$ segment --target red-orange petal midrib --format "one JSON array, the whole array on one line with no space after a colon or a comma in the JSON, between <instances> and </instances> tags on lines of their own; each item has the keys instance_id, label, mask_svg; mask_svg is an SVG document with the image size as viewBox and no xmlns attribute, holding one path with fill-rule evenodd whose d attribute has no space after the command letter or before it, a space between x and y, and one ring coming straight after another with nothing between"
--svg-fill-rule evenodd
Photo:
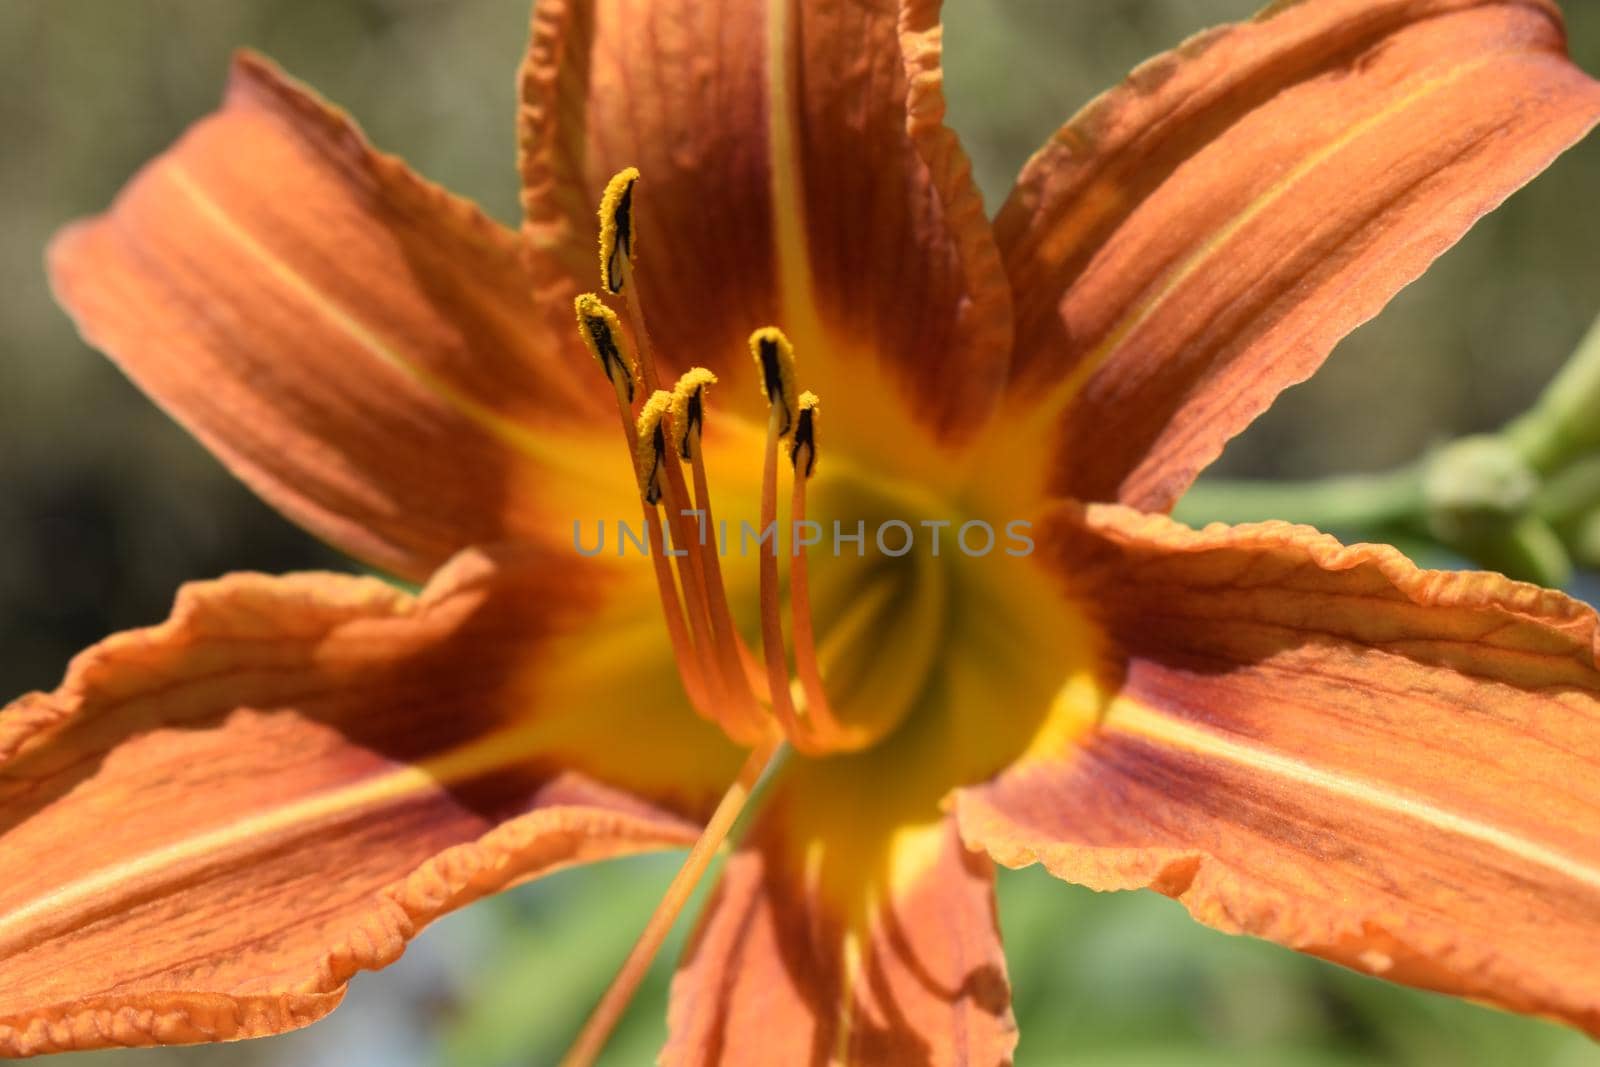
<instances>
[{"instance_id":1,"label":"red-orange petal midrib","mask_svg":"<svg viewBox=\"0 0 1600 1067\"><path fill-rule=\"evenodd\" d=\"M952 441L972 433L999 394L1009 356L1010 296L991 230L958 140L944 124L937 3L921 0L863 4L844 0L664 0L546 1L536 12L534 42L522 71L521 156L527 231L593 279L594 203L609 176L630 165L642 172L633 201L639 255L638 292L666 368L708 365L730 386L723 401L762 421L744 341L755 327L779 324L801 344L801 373L836 404L859 405L863 420L890 409L906 424ZM885 450L885 443L851 422L838 432L859 439L860 448Z\"/></svg>"},{"instance_id":2,"label":"red-orange petal midrib","mask_svg":"<svg viewBox=\"0 0 1600 1067\"><path fill-rule=\"evenodd\" d=\"M387 871L417 866L445 847L479 836L493 824L465 813L449 813L422 797L411 811L385 812L384 823L350 829L363 812L350 812L343 828L331 821L256 838L183 861L160 865L138 880L125 876L98 899L78 900L46 919L35 909L14 915L35 945L28 944L0 925L0 948L13 995L0 994L0 1018L22 1014L42 1003L69 1002L83 995L82 976L85 969L108 970L109 956L124 961L115 984L97 992L113 996L123 989L182 991L197 987L231 994L279 993L309 985L301 953L277 955L274 947L289 938L337 946L353 933L352 917L369 907L374 878L381 884ZM335 832L350 851L345 881L331 881L311 871L294 878L281 868L287 855L323 833ZM249 915L248 934L230 944L227 959L219 959L207 935L217 927L236 923ZM85 935L108 920L115 921L115 937L110 941ZM269 865L280 869L274 882L264 881L258 871ZM378 864L362 861L385 852L389 857ZM294 902L292 911L285 911L286 896ZM330 992L335 986L305 992ZM48 896L33 903L49 905Z\"/></svg>"}]
</instances>

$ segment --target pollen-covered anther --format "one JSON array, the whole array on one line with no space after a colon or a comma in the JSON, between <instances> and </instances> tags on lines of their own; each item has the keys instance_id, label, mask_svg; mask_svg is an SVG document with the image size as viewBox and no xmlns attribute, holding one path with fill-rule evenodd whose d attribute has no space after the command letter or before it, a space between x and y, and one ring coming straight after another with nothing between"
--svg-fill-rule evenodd
<instances>
[{"instance_id":1,"label":"pollen-covered anther","mask_svg":"<svg viewBox=\"0 0 1600 1067\"><path fill-rule=\"evenodd\" d=\"M704 395L706 388L718 381L716 375L704 368L696 367L681 376L673 389L671 411L671 433L673 450L686 462L693 461L698 451L704 420Z\"/></svg>"},{"instance_id":2,"label":"pollen-covered anther","mask_svg":"<svg viewBox=\"0 0 1600 1067\"><path fill-rule=\"evenodd\" d=\"M815 393L806 390L798 399L798 413L793 433L789 442L789 452L796 479L809 479L815 471L817 459L817 438L816 424L821 402Z\"/></svg>"},{"instance_id":3,"label":"pollen-covered anther","mask_svg":"<svg viewBox=\"0 0 1600 1067\"><path fill-rule=\"evenodd\" d=\"M599 258L601 275L608 290L613 294L621 293L626 283L626 273L634 264L632 213L632 192L640 174L636 168L628 167L614 175L607 184L599 205Z\"/></svg>"},{"instance_id":4,"label":"pollen-covered anther","mask_svg":"<svg viewBox=\"0 0 1600 1067\"><path fill-rule=\"evenodd\" d=\"M607 378L630 405L635 397L637 367L628 349L618 316L595 293L585 293L575 298L575 309L582 339L601 366Z\"/></svg>"},{"instance_id":5,"label":"pollen-covered anther","mask_svg":"<svg viewBox=\"0 0 1600 1067\"><path fill-rule=\"evenodd\" d=\"M793 347L783 332L775 327L765 327L754 332L749 339L750 348L760 370L763 392L777 419L777 433L780 438L789 436L798 418L798 398Z\"/></svg>"},{"instance_id":6,"label":"pollen-covered anther","mask_svg":"<svg viewBox=\"0 0 1600 1067\"><path fill-rule=\"evenodd\" d=\"M663 494L663 478L667 455L667 419L671 412L673 393L658 389L647 401L637 417L636 428L636 466L640 491L647 503L653 506L660 502Z\"/></svg>"}]
</instances>

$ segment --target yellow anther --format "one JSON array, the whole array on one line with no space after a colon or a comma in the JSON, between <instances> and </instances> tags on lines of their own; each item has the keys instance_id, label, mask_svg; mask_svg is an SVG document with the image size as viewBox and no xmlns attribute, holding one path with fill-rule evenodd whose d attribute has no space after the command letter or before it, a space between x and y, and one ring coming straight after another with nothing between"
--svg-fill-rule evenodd
<instances>
[{"instance_id":1,"label":"yellow anther","mask_svg":"<svg viewBox=\"0 0 1600 1067\"><path fill-rule=\"evenodd\" d=\"M593 293L585 293L575 298L575 308L582 339L600 364L608 380L615 386L621 381L627 400L630 404L634 400L637 369L631 355L628 351L618 316Z\"/></svg>"},{"instance_id":2,"label":"yellow anther","mask_svg":"<svg viewBox=\"0 0 1600 1067\"><path fill-rule=\"evenodd\" d=\"M792 345L782 331L774 327L766 327L753 332L748 342L761 374L763 392L774 411L779 412L778 437L787 437L794 426L798 413L795 362Z\"/></svg>"},{"instance_id":3,"label":"yellow anther","mask_svg":"<svg viewBox=\"0 0 1600 1067\"><path fill-rule=\"evenodd\" d=\"M807 391L801 394L798 403L798 415L794 431L789 443L789 454L797 477L810 478L814 472L817 459L816 423L821 402L815 393Z\"/></svg>"},{"instance_id":4,"label":"yellow anther","mask_svg":"<svg viewBox=\"0 0 1600 1067\"><path fill-rule=\"evenodd\" d=\"M719 380L707 368L693 367L679 379L673 391L671 408L672 420L671 430L672 446L683 460L692 461L698 448L703 425L705 389Z\"/></svg>"},{"instance_id":5,"label":"yellow anther","mask_svg":"<svg viewBox=\"0 0 1600 1067\"><path fill-rule=\"evenodd\" d=\"M664 390L657 390L647 401L637 417L636 428L636 466L640 490L648 504L654 505L660 501L663 492L662 485L663 469L667 460L666 428L662 422L672 408L672 394Z\"/></svg>"},{"instance_id":6,"label":"yellow anther","mask_svg":"<svg viewBox=\"0 0 1600 1067\"><path fill-rule=\"evenodd\" d=\"M625 283L624 268L634 265L633 230L631 215L633 186L640 176L636 168L628 167L614 175L607 184L599 206L599 260L601 275L609 292L616 294L622 292Z\"/></svg>"}]
</instances>

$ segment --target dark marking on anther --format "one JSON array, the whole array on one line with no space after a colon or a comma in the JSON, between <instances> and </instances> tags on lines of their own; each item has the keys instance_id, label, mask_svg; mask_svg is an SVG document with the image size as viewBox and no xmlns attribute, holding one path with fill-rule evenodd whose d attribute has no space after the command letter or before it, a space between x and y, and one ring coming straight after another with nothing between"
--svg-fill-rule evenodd
<instances>
[{"instance_id":1,"label":"dark marking on anther","mask_svg":"<svg viewBox=\"0 0 1600 1067\"><path fill-rule=\"evenodd\" d=\"M617 380L616 375L621 374L624 382L627 401L633 403L635 396L634 377L623 358L606 320L598 315L584 317L584 323L599 355L604 372L614 386Z\"/></svg>"},{"instance_id":2,"label":"dark marking on anther","mask_svg":"<svg viewBox=\"0 0 1600 1067\"><path fill-rule=\"evenodd\" d=\"M816 449L814 415L815 409L811 407L802 407L799 413L791 445L790 457L797 475L810 478L814 471L816 462ZM803 452L804 469L801 468Z\"/></svg>"},{"instance_id":3,"label":"dark marking on anther","mask_svg":"<svg viewBox=\"0 0 1600 1067\"><path fill-rule=\"evenodd\" d=\"M772 338L762 337L759 341L758 345L764 381L763 385L767 399L774 409L782 412L783 421L779 429L779 437L787 436L792 428L792 422L789 412L789 406L784 395L784 385L781 369L779 344Z\"/></svg>"},{"instance_id":4,"label":"dark marking on anther","mask_svg":"<svg viewBox=\"0 0 1600 1067\"><path fill-rule=\"evenodd\" d=\"M613 214L615 234L606 268L606 281L609 291L613 294L621 293L624 285L623 263L625 257L631 258L631 197L635 181L629 181L624 189Z\"/></svg>"},{"instance_id":5,"label":"dark marking on anther","mask_svg":"<svg viewBox=\"0 0 1600 1067\"><path fill-rule=\"evenodd\" d=\"M653 506L659 503L662 497L661 480L661 469L667 450L664 430L662 424L658 422L652 434L652 467L647 482L644 496L646 503Z\"/></svg>"},{"instance_id":6,"label":"dark marking on anther","mask_svg":"<svg viewBox=\"0 0 1600 1067\"><path fill-rule=\"evenodd\" d=\"M700 437L703 424L703 388L696 388L688 398L682 431L682 440L679 450L681 458L686 462L693 461L694 442Z\"/></svg>"}]
</instances>

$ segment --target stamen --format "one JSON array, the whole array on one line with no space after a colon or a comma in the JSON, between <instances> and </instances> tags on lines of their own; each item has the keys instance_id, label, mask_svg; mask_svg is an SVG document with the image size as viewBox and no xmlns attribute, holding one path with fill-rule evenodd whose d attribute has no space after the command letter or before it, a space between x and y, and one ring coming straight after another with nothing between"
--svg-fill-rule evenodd
<instances>
[{"instance_id":1,"label":"stamen","mask_svg":"<svg viewBox=\"0 0 1600 1067\"><path fill-rule=\"evenodd\" d=\"M803 753L809 751L799 725L790 689L790 679L782 629L778 566L778 547L781 540L777 528L778 442L792 430L798 414L795 403L793 349L781 331L770 326L752 333L749 344L763 375L763 388L769 402L769 416L765 446L759 520L762 533L772 531L772 545L760 551L759 583L762 642L771 706L781 726Z\"/></svg>"},{"instance_id":2,"label":"stamen","mask_svg":"<svg viewBox=\"0 0 1600 1067\"><path fill-rule=\"evenodd\" d=\"M562 1067L588 1067L596 1061L615 1025L619 1021L681 911L744 808L760 779L781 760L786 751L778 739L770 738L752 750L733 784L728 789L619 971L562 1062Z\"/></svg>"},{"instance_id":3,"label":"stamen","mask_svg":"<svg viewBox=\"0 0 1600 1067\"><path fill-rule=\"evenodd\" d=\"M790 587L791 624L796 671L805 700L801 724L807 747L832 752L857 750L871 743L873 737L870 732L848 727L838 720L826 695L816 653L809 587L807 550L799 545L791 560ZM817 421L821 402L814 393L806 392L800 396L798 419L790 444L790 456L794 470L791 504L791 527L797 531L807 520L807 485L817 463Z\"/></svg>"},{"instance_id":4,"label":"stamen","mask_svg":"<svg viewBox=\"0 0 1600 1067\"><path fill-rule=\"evenodd\" d=\"M628 270L634 261L632 215L632 194L634 185L641 175L636 168L628 167L614 175L607 184L600 203L599 212L600 233L599 244L600 270L608 291L613 294L622 293L628 280Z\"/></svg>"}]
</instances>

